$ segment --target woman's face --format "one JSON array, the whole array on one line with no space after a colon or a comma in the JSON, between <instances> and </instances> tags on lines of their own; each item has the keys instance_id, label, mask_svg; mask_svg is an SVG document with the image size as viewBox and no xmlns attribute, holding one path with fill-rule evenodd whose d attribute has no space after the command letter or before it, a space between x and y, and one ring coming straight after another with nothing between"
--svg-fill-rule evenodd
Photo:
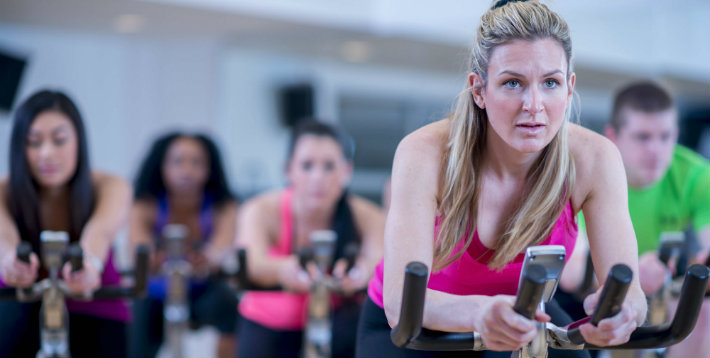
<instances>
[{"instance_id":1,"label":"woman's face","mask_svg":"<svg viewBox=\"0 0 710 358\"><path fill-rule=\"evenodd\" d=\"M171 142L167 150L163 162L162 173L167 191L172 194L197 194L203 191L209 175L209 161L208 154L202 143L197 139L185 137L179 137Z\"/></svg>"},{"instance_id":2,"label":"woman's face","mask_svg":"<svg viewBox=\"0 0 710 358\"><path fill-rule=\"evenodd\" d=\"M293 153L287 168L287 174L290 184L294 190L296 195L300 197L308 208L314 209L326 207L334 204L342 194L344 188L350 177L352 170L351 164L345 159L341 148L337 141L330 137L306 134L300 137L296 142Z\"/></svg>"},{"instance_id":3,"label":"woman's face","mask_svg":"<svg viewBox=\"0 0 710 358\"><path fill-rule=\"evenodd\" d=\"M42 188L55 188L63 186L68 183L75 173L78 160L78 140L76 130L69 118L62 112L54 110L48 110L40 113L36 116L30 127L26 140L25 153L31 174L34 179Z\"/></svg>"},{"instance_id":4,"label":"woman's face","mask_svg":"<svg viewBox=\"0 0 710 358\"><path fill-rule=\"evenodd\" d=\"M562 46L554 39L540 39L532 41L517 40L495 47L490 57L487 83L483 84L482 79L476 74L471 74L469 78L475 102L487 112L492 135L496 135L509 146L522 153L532 153L540 151L551 142L565 119L565 111L571 101L575 79L574 73L567 78L568 63Z\"/></svg>"}]
</instances>

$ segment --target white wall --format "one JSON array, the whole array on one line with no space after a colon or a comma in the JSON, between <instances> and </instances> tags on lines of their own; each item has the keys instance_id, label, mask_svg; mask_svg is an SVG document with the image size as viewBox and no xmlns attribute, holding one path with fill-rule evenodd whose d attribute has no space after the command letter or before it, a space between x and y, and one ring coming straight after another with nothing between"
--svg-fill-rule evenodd
<instances>
[{"instance_id":1,"label":"white wall","mask_svg":"<svg viewBox=\"0 0 710 358\"><path fill-rule=\"evenodd\" d=\"M88 132L92 167L131 178L151 137L172 126L214 129L214 120L216 71L215 44L203 41L151 39L61 31L47 29L0 25L0 46L29 54L29 60L20 87L16 104L38 89L45 87L58 88L67 92L77 103L84 118ZM7 173L7 145L11 128L10 113L0 114L0 137L4 143L0 149L0 172Z\"/></svg>"},{"instance_id":2,"label":"white wall","mask_svg":"<svg viewBox=\"0 0 710 358\"><path fill-rule=\"evenodd\" d=\"M225 162L231 180L237 190L245 194L284 184L283 169L289 130L280 123L276 99L276 88L290 82L308 80L315 85L317 115L337 122L338 96L344 92L403 98L452 99L462 86L464 78L407 70L385 68L237 49L210 39L145 38L128 36L104 35L17 26L0 25L0 46L27 53L30 57L18 96L18 102L39 88L47 86L64 89L78 104L88 127L91 158L93 167L111 172L131 180L152 139L159 133L174 127L202 130L212 134L222 149ZM8 150L11 120L7 114L0 114L0 173L7 173Z\"/></svg>"}]
</instances>

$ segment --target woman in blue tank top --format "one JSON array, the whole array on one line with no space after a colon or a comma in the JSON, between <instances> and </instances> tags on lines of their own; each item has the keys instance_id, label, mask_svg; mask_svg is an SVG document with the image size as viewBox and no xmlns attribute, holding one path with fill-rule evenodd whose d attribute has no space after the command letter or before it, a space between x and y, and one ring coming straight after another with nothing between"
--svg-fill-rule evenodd
<instances>
[{"instance_id":1,"label":"woman in blue tank top","mask_svg":"<svg viewBox=\"0 0 710 358\"><path fill-rule=\"evenodd\" d=\"M205 135L174 132L165 135L156 140L140 168L135 183L135 202L131 211L129 236L133 245L147 243L153 246L151 261L153 275L149 284L149 298L135 302L134 309L136 320L131 333L131 352L134 356L147 357L155 356L163 339L163 302L165 298L166 281L158 272L166 257L166 253L156 240L161 237L163 228L169 224L182 224L189 230L184 250L186 257L192 268L189 296L192 323L213 325L220 331L217 350L218 356L233 356L236 348L235 332L237 312L235 296L223 282L209 278L210 273L218 270L223 260L231 250L234 237L237 201L229 190L217 146Z\"/></svg>"}]
</instances>

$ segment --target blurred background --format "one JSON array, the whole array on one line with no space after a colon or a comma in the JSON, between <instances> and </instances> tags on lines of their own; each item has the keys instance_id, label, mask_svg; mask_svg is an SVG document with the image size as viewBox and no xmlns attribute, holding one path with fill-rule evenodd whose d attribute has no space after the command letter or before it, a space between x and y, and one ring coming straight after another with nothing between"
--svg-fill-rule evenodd
<instances>
[{"instance_id":1,"label":"blurred background","mask_svg":"<svg viewBox=\"0 0 710 358\"><path fill-rule=\"evenodd\" d=\"M63 89L78 103L88 127L92 166L132 179L153 137L173 128L204 131L216 139L222 150L232 185L243 199L263 190L283 185L283 171L289 126L306 115L341 123L354 137L357 146L352 190L379 202L382 188L389 173L395 146L404 135L423 124L443 117L451 108L454 96L464 87L467 54L480 16L489 5L489 1L347 0L1 0L0 5L0 135L0 173L7 173L9 138L13 106L42 86ZM599 131L607 120L614 90L631 79L652 78L666 85L677 98L682 118L681 142L708 155L710 142L710 2L703 0L672 2L657 0L546 1L569 22L572 32L582 124Z\"/></svg>"},{"instance_id":2,"label":"blurred background","mask_svg":"<svg viewBox=\"0 0 710 358\"><path fill-rule=\"evenodd\" d=\"M30 94L43 87L62 89L78 103L88 129L92 167L114 173L132 181L141 160L155 136L175 128L205 132L218 141L233 189L243 200L261 191L284 185L283 174L289 128L302 117L317 117L342 124L356 140L355 173L350 189L379 203L397 143L407 133L424 124L445 117L465 83L467 54L481 14L489 7L491 1L355 0L0 0L0 175L7 175L9 138L14 107ZM710 157L710 3L706 0L600 0L592 1L544 1L563 16L571 27L582 125L600 131L610 115L613 92L628 81L648 77L665 85L675 95L681 114L680 142ZM193 334L190 356L210 356L217 334L209 331Z\"/></svg>"}]
</instances>

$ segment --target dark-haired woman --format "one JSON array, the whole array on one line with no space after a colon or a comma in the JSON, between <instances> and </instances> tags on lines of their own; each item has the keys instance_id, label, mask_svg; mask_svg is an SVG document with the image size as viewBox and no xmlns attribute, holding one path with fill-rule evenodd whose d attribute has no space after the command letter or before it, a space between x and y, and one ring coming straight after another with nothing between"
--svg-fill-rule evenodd
<instances>
[{"instance_id":1,"label":"dark-haired woman","mask_svg":"<svg viewBox=\"0 0 710 358\"><path fill-rule=\"evenodd\" d=\"M235 297L222 281L208 279L209 273L216 271L231 249L235 231L237 203L229 189L217 146L207 137L200 134L175 133L167 134L156 140L140 168L135 184L135 200L130 217L130 238L133 245L145 243L155 246L151 262L156 274L166 257L163 249L155 244L154 239L161 237L163 228L168 224L182 224L188 228L188 241L185 246L186 258L191 264L193 275L190 285L190 304L193 323L214 325L220 332L217 350L218 357L234 357L237 301ZM150 280L149 298L136 302L134 310L136 321L132 331L132 354L142 357L152 357L156 355L163 338L163 306L166 284L165 279L157 275Z\"/></svg>"},{"instance_id":2,"label":"dark-haired woman","mask_svg":"<svg viewBox=\"0 0 710 358\"><path fill-rule=\"evenodd\" d=\"M86 135L81 116L73 101L61 92L43 90L32 95L19 106L15 113L10 146L10 176L0 180L0 284L16 287L26 287L47 276L46 270L41 269L40 232L44 230L67 231L71 242L79 242L84 251L84 269L72 273L68 263L62 267L62 277L72 291L78 293L95 290L102 285L114 285L119 283L120 277L114 266L111 245L115 236L127 219L131 198L130 186L119 178L90 170ZM126 322L131 318L127 305L123 300L96 300L88 302L67 300L67 307L70 314L69 341L71 355L75 357L122 357L126 355ZM39 303L22 303L6 301L0 303L0 355L11 357L35 356L39 348ZM29 265L17 259L15 253L20 240L31 243L33 250Z\"/></svg>"},{"instance_id":3,"label":"dark-haired woman","mask_svg":"<svg viewBox=\"0 0 710 358\"><path fill-rule=\"evenodd\" d=\"M384 216L381 210L373 204L344 190L352 173L352 144L346 136L335 127L314 121L307 121L296 127L292 134L286 171L289 184L287 188L264 194L247 202L240 213L238 232L239 243L248 249L250 279L264 286L280 285L291 292L250 292L243 295L239 308L242 317L239 327L240 340L250 343L239 345L239 357L295 357L301 349L302 333L305 324L307 292L312 279L300 266L295 252L308 244L309 234L315 230L331 229L337 233L335 259L342 257L344 247L350 242L359 242L361 250L353 268L345 273L345 260L337 260L332 275L341 278L345 292L353 292L365 287L382 253L382 242L384 231ZM332 357L354 356L354 339L359 303L337 307L333 321Z\"/></svg>"}]
</instances>

